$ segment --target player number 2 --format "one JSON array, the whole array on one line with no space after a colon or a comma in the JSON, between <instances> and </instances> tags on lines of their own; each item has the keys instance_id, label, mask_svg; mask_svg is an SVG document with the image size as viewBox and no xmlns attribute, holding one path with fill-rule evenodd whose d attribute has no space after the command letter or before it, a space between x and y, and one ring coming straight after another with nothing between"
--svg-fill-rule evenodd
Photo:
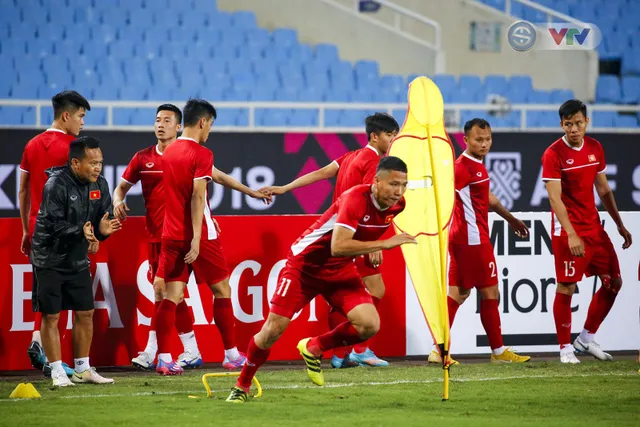
<instances>
[{"instance_id":1,"label":"player number 2","mask_svg":"<svg viewBox=\"0 0 640 427\"><path fill-rule=\"evenodd\" d=\"M575 261L564 261L565 271L565 276L572 276L575 274L575 270L574 265Z\"/></svg>"},{"instance_id":2,"label":"player number 2","mask_svg":"<svg viewBox=\"0 0 640 427\"><path fill-rule=\"evenodd\" d=\"M496 271L496 267L495 262L491 262L489 263L489 267L491 270L491 277L495 277L497 276Z\"/></svg>"},{"instance_id":3,"label":"player number 2","mask_svg":"<svg viewBox=\"0 0 640 427\"><path fill-rule=\"evenodd\" d=\"M276 291L276 294L283 297L285 296L291 283L291 280L283 277L279 286Z\"/></svg>"}]
</instances>

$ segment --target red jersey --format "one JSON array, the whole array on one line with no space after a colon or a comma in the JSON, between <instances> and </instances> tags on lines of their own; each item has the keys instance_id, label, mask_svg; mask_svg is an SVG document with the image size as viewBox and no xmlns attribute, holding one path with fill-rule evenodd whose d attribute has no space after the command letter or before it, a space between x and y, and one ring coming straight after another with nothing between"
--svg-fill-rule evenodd
<instances>
[{"instance_id":1,"label":"red jersey","mask_svg":"<svg viewBox=\"0 0 640 427\"><path fill-rule=\"evenodd\" d=\"M46 169L57 166L63 166L68 162L69 152L69 145L76 137L68 134L61 130L51 128L31 139L25 147L20 166L20 170L30 174L30 207L29 230L33 232L37 216L41 203L43 190L48 177L45 172Z\"/></svg>"},{"instance_id":2,"label":"red jersey","mask_svg":"<svg viewBox=\"0 0 640 427\"><path fill-rule=\"evenodd\" d=\"M552 144L544 153L542 159L543 170L541 178L545 181L555 180L561 181L562 191L561 201L565 204L570 221L578 235L588 235L600 232L602 227L594 198L594 182L597 174L605 172L606 166L604 152L601 145L597 140L585 136L583 143L579 148L572 147L563 136ZM552 211L552 227L554 236L566 236L566 233Z\"/></svg>"},{"instance_id":3,"label":"red jersey","mask_svg":"<svg viewBox=\"0 0 640 427\"><path fill-rule=\"evenodd\" d=\"M347 228L355 232L354 239L362 241L374 241L379 239L386 231L391 224L394 217L403 211L405 207L405 201L403 197L395 206L385 209L381 209L373 197L371 184L363 184L352 188L342 196L309 228L300 236L292 246L288 257L290 262L300 270L330 270L335 271L353 262L353 257L335 257L331 255L331 244L333 228L337 225Z\"/></svg>"},{"instance_id":4,"label":"red jersey","mask_svg":"<svg viewBox=\"0 0 640 427\"><path fill-rule=\"evenodd\" d=\"M458 244L477 245L490 242L488 222L488 216L490 185L490 179L483 162L472 157L465 152L455 161L454 175L456 195L453 218L449 235L450 242Z\"/></svg>"},{"instance_id":5,"label":"red jersey","mask_svg":"<svg viewBox=\"0 0 640 427\"><path fill-rule=\"evenodd\" d=\"M141 180L142 191L145 205L146 215L146 226L149 242L161 242L164 214L164 199L163 174L162 153L158 151L157 145L138 151L132 158L122 176L123 181L133 185Z\"/></svg>"},{"instance_id":6,"label":"red jersey","mask_svg":"<svg viewBox=\"0 0 640 427\"><path fill-rule=\"evenodd\" d=\"M202 179L210 181L213 168L213 152L190 138L179 138L165 149L163 156L163 182L165 197L165 212L162 239L178 241L191 241L193 237L193 232L191 214L191 199L195 180ZM201 239L206 240L212 240L217 238L217 233L211 216L207 194L203 214Z\"/></svg>"},{"instance_id":7,"label":"red jersey","mask_svg":"<svg viewBox=\"0 0 640 427\"><path fill-rule=\"evenodd\" d=\"M332 203L334 203L344 192L357 185L364 184L371 184L376 173L377 167L380 160L380 156L378 152L374 147L368 145L360 149L347 153L334 161L339 167Z\"/></svg>"}]
</instances>

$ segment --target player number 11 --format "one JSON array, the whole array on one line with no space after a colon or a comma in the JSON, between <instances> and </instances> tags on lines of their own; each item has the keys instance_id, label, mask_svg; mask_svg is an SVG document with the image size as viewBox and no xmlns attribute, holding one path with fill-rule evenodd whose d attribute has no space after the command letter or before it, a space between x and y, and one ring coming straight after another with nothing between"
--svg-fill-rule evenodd
<instances>
[{"instance_id":1,"label":"player number 11","mask_svg":"<svg viewBox=\"0 0 640 427\"><path fill-rule=\"evenodd\" d=\"M284 297L286 294L291 283L291 279L288 279L283 277L280 284L276 290L276 294L282 297Z\"/></svg>"}]
</instances>

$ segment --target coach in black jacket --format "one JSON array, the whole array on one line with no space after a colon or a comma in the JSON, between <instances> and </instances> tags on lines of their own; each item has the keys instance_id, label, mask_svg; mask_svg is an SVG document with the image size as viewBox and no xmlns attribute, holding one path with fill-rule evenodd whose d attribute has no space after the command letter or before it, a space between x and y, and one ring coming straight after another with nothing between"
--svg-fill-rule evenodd
<instances>
[{"instance_id":1,"label":"coach in black jacket","mask_svg":"<svg viewBox=\"0 0 640 427\"><path fill-rule=\"evenodd\" d=\"M113 218L109 189L106 181L101 175L103 156L97 139L83 135L70 143L69 162L66 166L50 168L47 172L49 178L45 186L32 241L31 261L34 267L34 284L32 294L34 310L42 312L41 336L47 358L51 361L53 386L67 386L76 383L102 383L114 381L100 376L89 364L89 354L93 331L93 299L92 282L89 270L88 253L97 253L99 242L121 228L120 222ZM58 322L60 310L74 310L73 340L75 372L70 381L62 367Z\"/></svg>"}]
</instances>

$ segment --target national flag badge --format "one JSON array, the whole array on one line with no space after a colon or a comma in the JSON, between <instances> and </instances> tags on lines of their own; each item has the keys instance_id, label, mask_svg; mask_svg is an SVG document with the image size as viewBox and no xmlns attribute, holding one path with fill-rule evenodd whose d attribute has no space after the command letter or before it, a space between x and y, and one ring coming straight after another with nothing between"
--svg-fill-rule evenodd
<instances>
[{"instance_id":1,"label":"national flag badge","mask_svg":"<svg viewBox=\"0 0 640 427\"><path fill-rule=\"evenodd\" d=\"M392 215L388 215L385 219L385 223L387 224L391 222L392 221L394 216Z\"/></svg>"},{"instance_id":2,"label":"national flag badge","mask_svg":"<svg viewBox=\"0 0 640 427\"><path fill-rule=\"evenodd\" d=\"M92 190L94 191L90 191L90 200L96 200L100 199L101 195L100 190Z\"/></svg>"},{"instance_id":3,"label":"national flag badge","mask_svg":"<svg viewBox=\"0 0 640 427\"><path fill-rule=\"evenodd\" d=\"M588 160L591 162L595 162L596 160L596 159L595 155L591 154L588 156Z\"/></svg>"}]
</instances>

